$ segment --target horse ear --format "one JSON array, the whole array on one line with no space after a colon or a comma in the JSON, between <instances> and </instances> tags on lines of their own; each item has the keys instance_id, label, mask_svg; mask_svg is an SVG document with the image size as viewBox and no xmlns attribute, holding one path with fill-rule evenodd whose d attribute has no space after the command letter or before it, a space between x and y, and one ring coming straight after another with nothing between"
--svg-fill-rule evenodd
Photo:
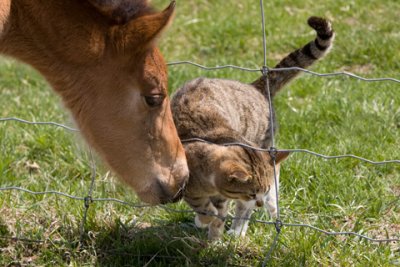
<instances>
[{"instance_id":1,"label":"horse ear","mask_svg":"<svg viewBox=\"0 0 400 267\"><path fill-rule=\"evenodd\" d=\"M169 24L172 20L174 13L176 2L172 1L170 5L162 12L142 16L133 20L129 28L130 34L134 36L139 45L144 46L150 43L156 39Z\"/></svg>"},{"instance_id":2,"label":"horse ear","mask_svg":"<svg viewBox=\"0 0 400 267\"><path fill-rule=\"evenodd\" d=\"M134 17L143 12L151 10L148 3L148 0L86 0L99 12L105 16L114 24L124 24L130 21Z\"/></svg>"}]
</instances>

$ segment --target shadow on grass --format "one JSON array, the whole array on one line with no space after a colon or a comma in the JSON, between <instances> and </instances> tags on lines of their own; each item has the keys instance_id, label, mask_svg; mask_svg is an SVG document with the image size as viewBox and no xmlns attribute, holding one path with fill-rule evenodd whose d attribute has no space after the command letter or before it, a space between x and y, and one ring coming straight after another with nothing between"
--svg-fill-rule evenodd
<instances>
[{"instance_id":1,"label":"shadow on grass","mask_svg":"<svg viewBox=\"0 0 400 267\"><path fill-rule=\"evenodd\" d=\"M225 245L211 244L207 243L206 230L198 230L193 224L186 222L166 222L156 226L149 225L145 223L140 223L128 227L117 222L107 233L103 233L101 237L97 237L96 245L97 263L100 266L224 266L229 262L234 248Z\"/></svg>"},{"instance_id":2,"label":"shadow on grass","mask_svg":"<svg viewBox=\"0 0 400 267\"><path fill-rule=\"evenodd\" d=\"M260 245L253 242L249 239L245 241L241 241L226 235L223 241L212 243L207 242L207 230L195 228L192 216L182 216L168 215L161 220L151 220L151 223L146 223L144 218L139 217L140 221L126 224L117 219L113 222L101 223L89 217L86 224L86 234L80 244L80 227L61 226L55 229L47 239L43 237L38 238L45 241L39 243L0 238L0 247L11 247L10 251L0 255L0 266L47 265L51 262L55 266L160 266L257 266L264 252ZM35 239L38 235L37 227L29 231L25 231L22 236L28 239ZM10 235L5 222L0 219L0 237Z\"/></svg>"}]
</instances>

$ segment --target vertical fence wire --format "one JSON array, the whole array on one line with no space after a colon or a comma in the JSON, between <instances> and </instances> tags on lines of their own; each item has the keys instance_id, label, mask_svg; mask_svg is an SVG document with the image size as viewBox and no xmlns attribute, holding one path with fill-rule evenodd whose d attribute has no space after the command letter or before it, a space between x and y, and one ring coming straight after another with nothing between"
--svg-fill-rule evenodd
<instances>
[{"instance_id":1,"label":"vertical fence wire","mask_svg":"<svg viewBox=\"0 0 400 267\"><path fill-rule=\"evenodd\" d=\"M265 91L268 101L268 105L270 117L270 125L269 125L271 140L270 155L272 159L273 165L273 172L275 187L274 186L276 200L277 218L276 216L275 225L276 235L266 255L262 264L263 267L266 266L267 262L269 261L270 257L276 246L281 232L281 226L279 200L279 183L277 174L276 161L275 136L275 118L272 103L272 97L270 89L269 82L267 62L267 37L266 35L264 3L263 0L260 0L261 22L262 27L263 53L263 62L262 73L264 81Z\"/></svg>"},{"instance_id":2,"label":"vertical fence wire","mask_svg":"<svg viewBox=\"0 0 400 267\"><path fill-rule=\"evenodd\" d=\"M84 240L85 232L85 227L87 219L87 216L90 205L93 201L92 197L95 183L96 175L96 164L93 153L91 148L89 146L89 152L91 168L91 180L87 196L84 199L84 208L83 215L80 227L80 242L82 246L82 244Z\"/></svg>"},{"instance_id":3,"label":"vertical fence wire","mask_svg":"<svg viewBox=\"0 0 400 267\"><path fill-rule=\"evenodd\" d=\"M193 65L199 68L207 70L216 70L230 68L246 71L255 72L261 72L265 81L265 93L269 101L269 111L271 115L271 124L270 128L271 134L271 146L269 149L251 148L270 153L273 162L277 213L277 217L275 222L271 222L256 220L251 221L268 225L274 225L276 232L272 243L268 248L262 262L262 266L266 266L270 260L273 252L278 244L282 226L309 228L327 235L351 235L360 237L372 242L386 243L391 242L400 242L400 238L374 239L358 233L350 232L331 232L306 224L283 223L280 218L279 197L279 192L278 188L279 180L276 163L276 152L281 151L304 153L308 153L314 156L326 159L353 158L373 164L388 164L390 163L399 164L400 160L387 160L378 162L353 155L342 155L334 156L324 155L311 151L303 149L290 149L278 150L275 146L274 130L275 124L273 113L272 101L268 76L270 71L282 71L299 70L312 75L323 77L328 77L341 75L347 76L368 82L380 82L387 81L400 83L400 79L390 78L364 78L348 72L327 73L323 74L296 67L276 69L269 69L267 66L267 37L265 23L265 18L264 1L260 0L261 21L262 25L263 55L263 65L261 69L254 69L231 65L220 66L216 67L208 67L189 61L182 61L172 62L167 65ZM79 201L83 201L84 206L82 219L79 228L81 245L85 238L86 226L89 208L91 204L96 201L103 202L113 202L135 208L149 207L149 205L144 204L135 204L112 198L93 198L93 193L95 189L95 180L97 175L95 158L90 147L89 149L91 174L91 178L87 196L83 197L79 197L56 191L36 192L15 186L0 188L0 192L7 191L19 191L35 195L53 194L74 199ZM0 122L16 121L18 122L36 125L49 125L59 127L69 131L79 131L76 129L59 123L51 122L32 122L18 118L11 117L9 118L0 118ZM41 243L47 242L44 240L34 240L21 237L0 237L0 239L10 239L15 241ZM164 209L173 212L194 212L187 210L178 210L165 206L159 206ZM237 143L224 144L225 145L239 145L249 147L248 145ZM182 142L187 142L192 140L182 140ZM197 141L208 142L204 140ZM232 216L231 219L236 219Z\"/></svg>"}]
</instances>

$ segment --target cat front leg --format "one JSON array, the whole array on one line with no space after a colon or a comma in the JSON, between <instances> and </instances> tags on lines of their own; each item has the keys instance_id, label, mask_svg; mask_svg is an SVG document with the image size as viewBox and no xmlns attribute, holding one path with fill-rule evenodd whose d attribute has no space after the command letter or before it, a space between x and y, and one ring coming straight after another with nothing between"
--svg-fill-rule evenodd
<instances>
[{"instance_id":1,"label":"cat front leg","mask_svg":"<svg viewBox=\"0 0 400 267\"><path fill-rule=\"evenodd\" d=\"M250 217L252 211L255 207L255 200L249 201L236 200L236 205L235 218L234 218L230 229L227 233L237 236L244 237L246 234Z\"/></svg>"},{"instance_id":2,"label":"cat front leg","mask_svg":"<svg viewBox=\"0 0 400 267\"><path fill-rule=\"evenodd\" d=\"M267 194L266 193L265 200L266 206L270 216L272 219L276 219L277 217L277 190L279 190L279 175L280 173L278 168L277 173L277 180L277 186L275 186L275 181L271 184L270 189Z\"/></svg>"},{"instance_id":3,"label":"cat front leg","mask_svg":"<svg viewBox=\"0 0 400 267\"><path fill-rule=\"evenodd\" d=\"M267 209L271 218L273 219L277 218L277 207L276 198L275 185L273 185L272 187L271 185L271 190L274 190L274 192L270 192L266 195L266 199L265 201Z\"/></svg>"},{"instance_id":4,"label":"cat front leg","mask_svg":"<svg viewBox=\"0 0 400 267\"><path fill-rule=\"evenodd\" d=\"M196 227L204 229L205 228L207 228L210 222L209 218L201 214L199 214L197 213L195 217L195 223Z\"/></svg>"},{"instance_id":5,"label":"cat front leg","mask_svg":"<svg viewBox=\"0 0 400 267\"><path fill-rule=\"evenodd\" d=\"M215 217L218 213L218 211L214 206L211 201L209 197L192 197L192 198L185 196L185 200L193 209L196 212L195 221L196 226L200 228L206 228Z\"/></svg>"},{"instance_id":6,"label":"cat front leg","mask_svg":"<svg viewBox=\"0 0 400 267\"><path fill-rule=\"evenodd\" d=\"M213 221L209 224L208 238L210 241L214 241L220 239L221 235L223 234L225 223L225 219L227 215L228 211L228 205L229 203L227 199L219 196L211 197L211 201L218 212L218 217L215 217Z\"/></svg>"}]
</instances>

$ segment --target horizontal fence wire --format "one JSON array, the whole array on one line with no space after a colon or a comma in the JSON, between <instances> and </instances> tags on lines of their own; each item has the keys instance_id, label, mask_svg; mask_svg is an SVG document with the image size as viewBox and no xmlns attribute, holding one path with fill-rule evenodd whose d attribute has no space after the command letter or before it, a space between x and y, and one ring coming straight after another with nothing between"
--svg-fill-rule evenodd
<instances>
[{"instance_id":1,"label":"horizontal fence wire","mask_svg":"<svg viewBox=\"0 0 400 267\"><path fill-rule=\"evenodd\" d=\"M83 202L84 206L83 214L80 226L80 243L85 237L85 227L89 206L95 202L108 202L126 206L133 208L144 208L157 207L170 212L183 213L194 213L194 210L183 210L171 208L167 205L160 205L156 206L147 204L133 203L114 198L97 198L93 197L96 174L96 164L90 149L91 173L91 182L86 196L76 196L69 194L52 190L40 192L16 186L0 187L0 192L13 191L37 196L42 195L53 195ZM281 68L269 68L267 65L267 52L264 9L263 4L263 0L260 0L260 5L262 21L263 40L264 64L262 68L250 68L232 65L225 65L212 67L206 66L190 61L177 61L166 63L170 66L193 66L204 70L211 71L230 69L248 72L260 72L266 77L270 71L300 71L318 77L350 77L365 82L391 82L400 83L400 80L395 78L366 78L346 71L340 72L324 73L320 73L297 67ZM321 229L309 224L297 223L289 223L280 221L279 202L279 195L277 191L278 217L276 221L269 221L246 218L237 218L233 216L228 216L223 219L239 219L261 224L275 226L276 232L273 240L262 261L264 267L270 259L273 252L277 245L282 227L296 227L307 228L329 236L352 236L372 242L381 243L400 242L400 238L392 238L378 239L354 232L343 232L329 231ZM272 146L268 149L264 149L241 143L227 143L218 145L231 146L241 146L260 151L271 153L280 151L284 151L292 153L304 153L327 160L350 158L375 165L394 164L400 164L400 159L394 159L377 161L350 154L338 155L326 155L305 149L278 149L274 148L274 135L272 132ZM14 117L0 118L0 122L16 122L30 125L47 126L57 127L70 132L78 132L80 130L57 122L36 122ZM40 240L31 239L20 236L0 236L0 239L4 239L13 241L33 243L57 243L58 241L48 239ZM194 142L202 142L213 143L199 138L183 139L181 143ZM277 181L276 170L274 170L275 183ZM268 81L266 87L266 92L269 94ZM213 214L206 215L217 216ZM274 127L270 127L272 131Z\"/></svg>"},{"instance_id":2,"label":"horizontal fence wire","mask_svg":"<svg viewBox=\"0 0 400 267\"><path fill-rule=\"evenodd\" d=\"M375 165L380 165L392 163L396 163L400 164L400 160L395 159L393 160L375 161L358 156L350 154L338 155L333 155L333 156L321 154L316 152L305 149L278 149L270 148L268 149L256 147L246 144L237 142L228 143L220 144L218 145L227 146L240 146L248 148L259 151L268 152L270 153L275 152L280 152L301 153L305 153L325 159L335 159L352 158L369 163ZM211 144L215 143L199 138L190 138L188 139L184 139L180 141L183 143L198 142L202 142Z\"/></svg>"},{"instance_id":3,"label":"horizontal fence wire","mask_svg":"<svg viewBox=\"0 0 400 267\"><path fill-rule=\"evenodd\" d=\"M381 243L396 242L400 242L400 238L395 238L377 239L373 238L354 232L348 232L350 231L343 232L327 231L319 228L312 225L299 223L289 223L281 222L282 226L295 227L305 227L323 233L323 234L335 236L340 235L347 235L354 236L373 242ZM145 204L131 203L121 200L114 198L92 198L91 201L92 203L97 202L112 202L132 208L153 208L157 207L163 209L167 211L179 213L195 213L191 210L177 209L169 207L166 205L161 205L153 206L155 205ZM75 200L81 201L85 201L85 197L75 196L61 192L53 191L47 191L39 192L30 190L20 187L13 186L9 187L0 188L0 191L19 191L30 194L35 195L55 195ZM223 218L231 220L238 219L247 220L251 222L267 225L275 225L277 222L261 220L249 218L241 218L229 215ZM29 240L15 237L9 237L7 238L20 241ZM217 215L211 214L206 214L210 216L218 217ZM43 240L39 241L42 242L46 242ZM6 237L0 237L1 239ZM36 242L39 242L37 239Z\"/></svg>"},{"instance_id":4,"label":"horizontal fence wire","mask_svg":"<svg viewBox=\"0 0 400 267\"><path fill-rule=\"evenodd\" d=\"M91 198L93 192L95 175L95 167L93 158L91 154L92 166L92 178L88 196L84 197L75 196L65 193L51 190L51 191L36 192L20 187L12 186L0 188L0 191L19 191L34 195L55 195L84 202L85 208L80 230L81 234L81 242L84 237L84 226L86 222L87 213L90 203L97 202L112 202L134 208L145 208L154 207L153 205L143 204L131 203L114 198ZM241 143L227 143L218 145L231 146L242 146L256 150L268 152L279 151L284 151L294 153L305 153L328 160L333 159L353 158L357 160L376 165L391 164L400 164L400 159L377 161L368 159L358 156L349 154L332 156L319 153L305 149L276 149L276 150L260 148ZM372 242L383 243L396 242L400 242L400 238L394 238L376 239L354 232L343 232L327 231L308 224L264 221L246 218L243 220L248 220L252 222L268 225L278 225L288 227L304 227L331 236L337 236L341 235L354 236ZM55 122L34 122L23 119L12 117L7 118L0 118L0 122L17 122L31 125L48 126L58 127L71 132L78 132L79 130L63 124ZM49 240L35 240L22 237L13 237L1 236L0 239L7 239L13 241L36 243L42 243L49 242ZM263 265L266 264L278 242L279 236L279 231L274 238L272 245L268 251ZM365 81L390 81L399 82L399 80L388 78L366 79L352 74L347 75ZM164 205L157 206L170 212L187 213L193 213L193 210L177 210ZM181 143L194 142L203 142L212 143L206 140L198 138L184 139ZM319 73L311 73L311 74L323 77L327 75ZM232 216L228 216L227 219L237 219ZM246 71L250 69L238 68ZM292 68L288 68L290 71Z\"/></svg>"},{"instance_id":5,"label":"horizontal fence wire","mask_svg":"<svg viewBox=\"0 0 400 267\"><path fill-rule=\"evenodd\" d=\"M400 159L387 160L381 161L376 161L351 154L335 155L327 155L306 149L277 149L276 151L288 152L293 153L304 153L308 154L325 159L329 160L330 159L340 159L351 158L366 162L375 165L382 165L386 164L395 163L400 164ZM12 121L32 125L46 125L60 127L66 130L75 132L76 131L78 132L80 130L55 122L40 122L26 121L28 120L12 117L7 118L0 118L0 122L8 122ZM223 144L218 144L225 146L240 146L249 148L254 150L268 152L273 152L273 150L256 147L247 144L241 143L227 143ZM195 142L195 141L208 143L215 144L204 139L198 138L190 138L181 140L182 143Z\"/></svg>"},{"instance_id":6,"label":"horizontal fence wire","mask_svg":"<svg viewBox=\"0 0 400 267\"><path fill-rule=\"evenodd\" d=\"M368 78L360 76L350 72L345 71L328 73L321 73L298 67L272 68L266 67L268 72L275 71L273 72L292 71L300 71L314 76L323 77L328 77L347 76L361 81L368 82L391 82L400 83L400 80L395 78L390 77L374 78ZM201 69L210 71L228 69L234 69L243 71L248 72L262 72L264 68L249 68L232 65L227 65L210 67L199 64L194 62L188 61L178 61L172 62L166 64L171 66L180 65L191 65L197 67Z\"/></svg>"},{"instance_id":7,"label":"horizontal fence wire","mask_svg":"<svg viewBox=\"0 0 400 267\"><path fill-rule=\"evenodd\" d=\"M13 121L20 122L25 124L36 125L44 125L55 126L60 127L66 130L75 132L79 132L79 130L62 124L54 122L36 122L28 121L23 119L12 117L8 117L10 118L0 118L0 122Z\"/></svg>"},{"instance_id":8,"label":"horizontal fence wire","mask_svg":"<svg viewBox=\"0 0 400 267\"><path fill-rule=\"evenodd\" d=\"M66 193L51 190L49 191L37 192L21 187L12 186L0 188L0 192L9 191L18 191L34 195L55 195L84 202L84 213L80 228L80 241L83 242L85 231L84 227L86 222L87 214L90 204L94 202L111 202L135 208L147 208L154 207L154 205L145 204L131 203L115 198L93 198L92 196L96 174L95 165L91 150L90 152L92 173L91 178L91 182L88 195L84 197L71 195ZM276 246L279 239L280 227L303 227L331 236L354 236L372 242L383 243L396 242L400 242L400 238L394 238L376 239L354 232L343 232L327 231L308 224L296 223L286 223L279 220L274 222L270 221L257 220L248 218L240 219L267 225L273 225L279 230L276 234L269 249L266 254L263 264L265 266L270 258L272 253ZM271 148L267 149L255 147L242 143L226 143L218 145L229 146L241 146L260 151L269 152L273 152L284 151L292 153L304 153L321 158L326 160L351 158L371 164L375 165L394 164L400 164L400 159L377 161L350 154L336 155L326 155L305 149L281 149ZM293 68L271 69L268 70L286 71L299 70L317 76L322 77L344 75L363 81L370 82L393 82L400 83L400 80L392 78L364 78L354 74L346 72L326 73L320 73L309 71L305 69L292 67ZM56 122L49 121L45 122L36 122L14 117L9 117L5 118L0 118L1 123L13 122L39 126L50 126L59 128L71 132L79 132L79 129ZM211 70L230 68L237 69L243 71L261 71L264 69L254 69L238 67L233 65L220 66L216 67L207 67L188 61L171 62L169 65L177 65L186 64L193 65L202 69ZM56 242L49 240L37 240L20 237L16 237L0 236L0 239L5 239L13 241L36 243ZM184 213L192 213L195 211L189 210L180 210L171 208L165 205L158 205L158 207L171 212ZM213 143L206 140L198 138L183 139L181 143L196 142L200 142ZM226 219L239 219L232 216L227 216ZM213 216L217 215L207 214Z\"/></svg>"}]
</instances>

